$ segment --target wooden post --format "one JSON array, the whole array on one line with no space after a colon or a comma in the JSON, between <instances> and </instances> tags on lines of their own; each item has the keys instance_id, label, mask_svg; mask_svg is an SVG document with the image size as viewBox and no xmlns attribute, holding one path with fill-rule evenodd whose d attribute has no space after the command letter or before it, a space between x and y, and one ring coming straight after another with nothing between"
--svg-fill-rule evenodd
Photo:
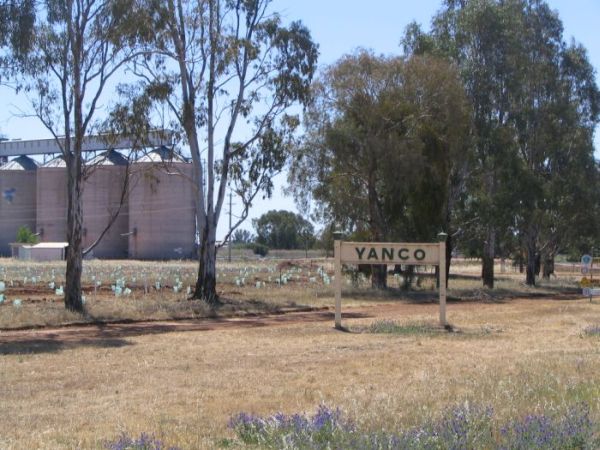
<instances>
[{"instance_id":1,"label":"wooden post","mask_svg":"<svg viewBox=\"0 0 600 450\"><path fill-rule=\"evenodd\" d=\"M335 329L342 330L341 319L341 293L342 285L341 262L341 233L334 233L334 250L335 278L334 282L335 298Z\"/></svg>"},{"instance_id":2,"label":"wooden post","mask_svg":"<svg viewBox=\"0 0 600 450\"><path fill-rule=\"evenodd\" d=\"M446 299L447 295L446 280L446 247L447 233L441 233L438 235L439 241L439 276L440 280L439 293L439 303L440 325L445 326L447 325L446 318Z\"/></svg>"}]
</instances>

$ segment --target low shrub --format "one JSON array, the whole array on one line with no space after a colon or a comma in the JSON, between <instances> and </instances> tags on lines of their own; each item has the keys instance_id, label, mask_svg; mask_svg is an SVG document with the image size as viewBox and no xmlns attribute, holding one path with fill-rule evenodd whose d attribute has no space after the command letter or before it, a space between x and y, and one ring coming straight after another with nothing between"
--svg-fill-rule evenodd
<instances>
[{"instance_id":1,"label":"low shrub","mask_svg":"<svg viewBox=\"0 0 600 450\"><path fill-rule=\"evenodd\" d=\"M16 236L16 242L24 244L36 244L38 241L38 236L31 231L28 226L24 225L18 228Z\"/></svg>"},{"instance_id":2,"label":"low shrub","mask_svg":"<svg viewBox=\"0 0 600 450\"><path fill-rule=\"evenodd\" d=\"M269 253L269 249L266 245L254 243L253 245L252 243L252 251L253 251L255 255L261 256L265 256Z\"/></svg>"},{"instance_id":3,"label":"low shrub","mask_svg":"<svg viewBox=\"0 0 600 450\"><path fill-rule=\"evenodd\" d=\"M253 251L254 254L260 256L264 257L265 256L269 253L269 247L265 245L257 243L247 243L249 244L245 244L245 247Z\"/></svg>"},{"instance_id":4,"label":"low shrub","mask_svg":"<svg viewBox=\"0 0 600 450\"><path fill-rule=\"evenodd\" d=\"M502 444L500 448L508 450L545 449L587 449L598 448L600 440L594 437L594 425L589 415L589 408L585 405L580 405L567 411L563 417L551 417L544 415L530 415L520 420L510 422L501 429L501 440Z\"/></svg>"},{"instance_id":5,"label":"low shrub","mask_svg":"<svg viewBox=\"0 0 600 450\"><path fill-rule=\"evenodd\" d=\"M279 413L266 419L245 413L240 413L230 419L229 427L234 430L239 438L244 444L255 445L266 448L327 448L330 443L342 442L346 436L354 432L353 426L349 423L341 420L341 414L339 410L331 410L321 405L314 416L308 417L304 415L296 414L289 416Z\"/></svg>"},{"instance_id":6,"label":"low shrub","mask_svg":"<svg viewBox=\"0 0 600 450\"><path fill-rule=\"evenodd\" d=\"M584 334L588 336L600 336L600 325L591 325L593 326L589 326L584 329Z\"/></svg>"},{"instance_id":7,"label":"low shrub","mask_svg":"<svg viewBox=\"0 0 600 450\"><path fill-rule=\"evenodd\" d=\"M176 447L171 447L167 446L160 440L156 439L154 435L150 435L142 432L139 438L132 438L124 434L120 435L116 440L105 442L105 448L109 450L180 450Z\"/></svg>"},{"instance_id":8,"label":"low shrub","mask_svg":"<svg viewBox=\"0 0 600 450\"><path fill-rule=\"evenodd\" d=\"M439 419L425 421L420 426L395 432L361 432L350 422L344 419L340 411L321 406L313 417L295 414L290 416L279 414L266 418L240 413L231 419L229 425L243 444L272 449L311 449L318 450L333 449L390 450L394 449L451 450L474 448L497 449L599 449L598 424L591 421L588 406L582 405L575 406L562 416L531 415L511 421L500 428L495 424L493 409L465 404L445 411Z\"/></svg>"}]
</instances>

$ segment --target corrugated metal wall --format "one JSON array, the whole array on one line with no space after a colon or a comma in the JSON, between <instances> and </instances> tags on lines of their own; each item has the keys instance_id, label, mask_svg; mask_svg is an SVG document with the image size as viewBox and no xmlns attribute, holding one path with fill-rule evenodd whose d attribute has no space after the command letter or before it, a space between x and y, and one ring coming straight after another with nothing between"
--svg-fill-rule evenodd
<instances>
[{"instance_id":1,"label":"corrugated metal wall","mask_svg":"<svg viewBox=\"0 0 600 450\"><path fill-rule=\"evenodd\" d=\"M132 185L129 197L129 228L132 233L129 238L129 257L136 259L172 259L193 257L195 250L195 221L193 191L193 185L190 181L192 174L192 164L179 162L166 165L147 162L139 162L134 165L132 173Z\"/></svg>"},{"instance_id":2,"label":"corrugated metal wall","mask_svg":"<svg viewBox=\"0 0 600 450\"><path fill-rule=\"evenodd\" d=\"M15 242L18 229L22 226L26 226L34 233L36 229L36 174L35 165L32 160L32 165L26 170L22 168L17 170L4 169L0 168L0 256L10 256L11 254L9 243Z\"/></svg>"},{"instance_id":3,"label":"corrugated metal wall","mask_svg":"<svg viewBox=\"0 0 600 450\"><path fill-rule=\"evenodd\" d=\"M90 256L102 258L171 259L190 258L195 257L195 221L192 176L192 165L178 158L173 159L166 149L158 149L133 164L129 178L128 194L115 222ZM66 242L67 185L66 170L63 160L55 159L36 170L0 171L0 192L15 192L10 203L4 198L0 199L0 255L10 255L9 243L14 242L19 225L27 225L38 233L42 242ZM117 154L123 161L97 165L85 183L83 195L84 211L84 244L86 248L96 240L118 208L127 172L124 158Z\"/></svg>"},{"instance_id":4,"label":"corrugated metal wall","mask_svg":"<svg viewBox=\"0 0 600 450\"><path fill-rule=\"evenodd\" d=\"M37 231L40 235L40 240L46 242L63 242L67 240L66 225L67 201L67 182L66 167L60 167L61 161L53 160L38 169L37 174Z\"/></svg>"},{"instance_id":5,"label":"corrugated metal wall","mask_svg":"<svg viewBox=\"0 0 600 450\"><path fill-rule=\"evenodd\" d=\"M83 195L84 233L84 249L96 241L101 234L106 228L112 218L118 213L114 222L97 246L91 251L90 256L100 258L128 258L128 203L126 194L122 206L120 206L122 193L125 187L127 166L105 165L96 167L85 183Z\"/></svg>"}]
</instances>

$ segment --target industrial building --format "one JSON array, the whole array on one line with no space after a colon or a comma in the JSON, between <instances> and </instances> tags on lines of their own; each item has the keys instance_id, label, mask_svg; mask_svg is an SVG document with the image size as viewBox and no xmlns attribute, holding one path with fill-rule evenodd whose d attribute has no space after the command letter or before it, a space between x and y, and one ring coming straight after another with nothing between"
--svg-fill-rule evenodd
<instances>
[{"instance_id":1,"label":"industrial building","mask_svg":"<svg viewBox=\"0 0 600 450\"><path fill-rule=\"evenodd\" d=\"M0 255L7 256L11 254L10 243L14 242L18 229L22 226L26 226L32 231L36 229L37 205L37 193L36 189L38 164L29 157L22 155L0 167L0 203Z\"/></svg>"},{"instance_id":2,"label":"industrial building","mask_svg":"<svg viewBox=\"0 0 600 450\"><path fill-rule=\"evenodd\" d=\"M86 163L86 176L83 188L83 246L88 248L104 233L101 240L87 256L101 258L170 259L191 258L195 251L196 234L192 174L192 164L159 142L156 148L131 161L116 149L128 149L132 145L125 140L107 147L100 138L87 138L85 152L94 152ZM0 167L0 256L11 256L10 243L14 242L19 227L25 225L36 232L41 242L66 242L67 180L65 163L60 156L39 165L31 155L60 155L60 148L54 140L38 141L14 141L0 142L0 158L16 157Z\"/></svg>"},{"instance_id":3,"label":"industrial building","mask_svg":"<svg viewBox=\"0 0 600 450\"><path fill-rule=\"evenodd\" d=\"M194 255L195 239L195 221L192 176L192 165L165 147L161 147L139 158L131 165L131 184L129 196L129 257L135 259L164 259L190 258Z\"/></svg>"}]
</instances>

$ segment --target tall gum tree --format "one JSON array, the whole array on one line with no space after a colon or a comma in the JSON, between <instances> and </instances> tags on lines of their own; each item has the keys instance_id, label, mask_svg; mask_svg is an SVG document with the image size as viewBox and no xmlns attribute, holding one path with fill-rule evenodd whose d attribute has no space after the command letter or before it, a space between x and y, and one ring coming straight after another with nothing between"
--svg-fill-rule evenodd
<instances>
[{"instance_id":1,"label":"tall gum tree","mask_svg":"<svg viewBox=\"0 0 600 450\"><path fill-rule=\"evenodd\" d=\"M548 267L550 258L560 249L558 230L564 230L565 214L569 213L571 221L578 216L568 203L572 202L585 210L594 203L589 197L574 198L572 188L584 179L593 186L593 179L585 175L586 168L594 164L592 137L594 129L598 121L599 93L585 51L576 45L567 46L563 39L563 29L561 19L543 0L520 1L520 28L515 31L521 44L515 60L520 70L521 82L513 94L511 118L516 132L516 140L523 170L522 180L527 180L528 189L521 192L522 205L519 216L519 230L523 237L527 257L526 280L527 285L535 285L540 259L545 259Z\"/></svg>"},{"instance_id":2,"label":"tall gum tree","mask_svg":"<svg viewBox=\"0 0 600 450\"><path fill-rule=\"evenodd\" d=\"M507 243L517 237L527 256L526 284L535 285L538 258L542 254L549 261L565 242L565 237L571 235L565 226L568 217L590 217L584 212L575 213L576 205L585 210L595 203L588 195L585 203L576 199L574 194L593 191L577 185L581 178L595 180L596 176L590 176L594 166L592 138L598 119L598 90L585 51L575 44L568 46L563 41L562 24L557 14L542 0L445 0L442 10L433 18L431 34L423 34L415 24L408 29L409 50L415 53L432 53L451 58L458 66L472 106L474 128L475 170L469 184L467 215L472 215L472 230L482 244L482 274L484 285L494 287L494 257L502 239Z\"/></svg>"},{"instance_id":3,"label":"tall gum tree","mask_svg":"<svg viewBox=\"0 0 600 450\"><path fill-rule=\"evenodd\" d=\"M167 105L173 119L172 126L181 132L192 157L196 216L199 240L199 266L197 280L192 297L214 305L219 302L216 286L216 232L229 184L241 201L242 213L229 234L246 219L253 201L260 192L270 195L273 186L271 178L282 169L299 119L286 113L292 105L306 103L318 55L317 47L306 28L298 21L284 26L278 14L270 12L271 0L168 0L149 4L147 21L153 24L155 37L146 47L146 56L136 61L133 71L145 81L145 94Z\"/></svg>"},{"instance_id":4,"label":"tall gum tree","mask_svg":"<svg viewBox=\"0 0 600 450\"><path fill-rule=\"evenodd\" d=\"M514 66L510 64L511 52L517 42L512 30L515 24L513 8L510 1L500 6L493 0L471 1L446 0L440 13L433 18L431 35L437 53L451 58L458 66L472 106L473 126L473 143L475 151L475 166L469 184L474 223L470 228L479 235L482 243L482 279L485 286L494 288L494 259L499 236L498 229L509 219L502 214L506 211L498 208L499 198L505 188L500 174L514 158L514 147L509 144L510 92Z\"/></svg>"},{"instance_id":5,"label":"tall gum tree","mask_svg":"<svg viewBox=\"0 0 600 450\"><path fill-rule=\"evenodd\" d=\"M53 0L39 1L2 1L2 19L13 24L7 39L13 44L4 46L2 57L4 67L10 64L10 74L15 87L30 99L33 113L53 136L60 147L62 156L66 164L67 184L67 232L66 239L68 243L65 285L65 305L67 309L80 312L84 310L81 287L83 251L82 240L83 210L82 199L85 170L82 148L86 134L98 130L103 110L100 102L109 82L135 53L134 46L139 30L131 25L139 22L133 18L140 7L132 0Z\"/></svg>"},{"instance_id":6,"label":"tall gum tree","mask_svg":"<svg viewBox=\"0 0 600 450\"><path fill-rule=\"evenodd\" d=\"M368 51L359 51L342 58L326 70L315 84L313 101L305 116L306 136L295 151L290 173L290 181L297 200L306 211L314 199L316 219L326 223L334 223L348 233L373 241L420 241L433 239L441 229L449 229L452 209L461 188L468 148L469 117L466 98L457 71L446 62L433 57L379 57ZM386 288L386 266L375 266L371 280L373 288Z\"/></svg>"}]
</instances>

